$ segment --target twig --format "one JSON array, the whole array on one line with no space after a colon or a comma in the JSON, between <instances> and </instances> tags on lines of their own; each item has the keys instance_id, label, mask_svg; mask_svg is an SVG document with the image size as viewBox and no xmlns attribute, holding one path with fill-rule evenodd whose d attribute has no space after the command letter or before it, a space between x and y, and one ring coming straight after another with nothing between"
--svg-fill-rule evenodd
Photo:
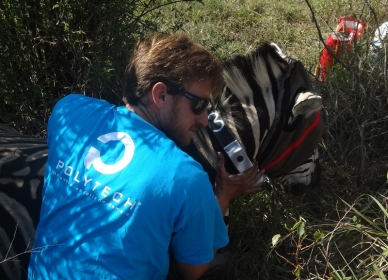
<instances>
[{"instance_id":1,"label":"twig","mask_svg":"<svg viewBox=\"0 0 388 280\"><path fill-rule=\"evenodd\" d=\"M17 231L18 223L17 221L17 225L16 223L14 234L11 242L7 252L4 258L4 262L6 260L10 251L15 238ZM2 263L1 261L0 263Z\"/></svg>"},{"instance_id":2,"label":"twig","mask_svg":"<svg viewBox=\"0 0 388 280\"><path fill-rule=\"evenodd\" d=\"M15 227L14 235L13 236L12 241L11 241L7 252L4 258L4 260L0 261L0 264L4 263L4 262L13 260L14 259L23 254L39 252L41 252L41 249L54 246L59 246L63 244L57 244L47 245L31 249L32 250L27 250L27 249L29 245L28 243L26 250L24 252L20 253L8 258L8 255L12 247L13 242L14 242L17 231L18 226L18 222Z\"/></svg>"},{"instance_id":3,"label":"twig","mask_svg":"<svg viewBox=\"0 0 388 280\"><path fill-rule=\"evenodd\" d=\"M33 253L42 252L42 249L49 247L60 246L64 244L50 244L52 245L47 245L31 249L32 250L27 250L21 253L17 254L14 256L7 258L6 258L2 261L0 261L0 264L4 263L4 262L13 260L13 259L18 257L19 256L24 254Z\"/></svg>"},{"instance_id":4,"label":"twig","mask_svg":"<svg viewBox=\"0 0 388 280\"><path fill-rule=\"evenodd\" d=\"M308 0L305 0L305 1L309 8L311 12L313 20L317 29L320 41L322 42L325 48L334 59L342 66L349 71L351 70L349 66L339 59L333 52L326 44L316 19L314 10L313 9Z\"/></svg>"}]
</instances>

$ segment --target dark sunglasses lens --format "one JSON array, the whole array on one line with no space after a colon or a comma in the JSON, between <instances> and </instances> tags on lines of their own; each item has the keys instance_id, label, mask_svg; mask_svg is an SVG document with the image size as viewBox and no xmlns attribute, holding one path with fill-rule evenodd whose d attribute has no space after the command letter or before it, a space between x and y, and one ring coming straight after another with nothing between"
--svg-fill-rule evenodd
<instances>
[{"instance_id":1,"label":"dark sunglasses lens","mask_svg":"<svg viewBox=\"0 0 388 280\"><path fill-rule=\"evenodd\" d=\"M208 101L202 99L195 102L193 101L192 100L193 104L193 112L198 115L199 115L206 109L208 105Z\"/></svg>"}]
</instances>

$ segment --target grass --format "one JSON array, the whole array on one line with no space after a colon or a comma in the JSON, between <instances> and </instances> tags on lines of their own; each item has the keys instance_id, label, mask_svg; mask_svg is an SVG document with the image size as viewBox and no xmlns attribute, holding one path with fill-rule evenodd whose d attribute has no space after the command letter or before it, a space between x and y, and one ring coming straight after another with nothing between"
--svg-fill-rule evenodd
<instances>
[{"instance_id":1,"label":"grass","mask_svg":"<svg viewBox=\"0 0 388 280\"><path fill-rule=\"evenodd\" d=\"M181 12L159 20L161 30L168 30L169 20L176 20L178 16L184 15L182 29L223 59L227 58L233 53L247 53L253 50L263 41L276 42L286 54L301 60L310 74L315 90L323 96L326 128L321 148L322 177L320 186L313 191L300 197L291 197L277 190L238 198L231 207L230 233L231 243L228 248L229 264L205 279L385 279L388 269L387 258L388 250L386 218L387 198L388 142L386 129L388 125L388 98L386 72L386 55L382 53L382 59L376 60L371 57L369 48L376 28L387 20L388 1L358 1L354 0L332 1L240 0L207 0L203 5L198 3L189 8L184 4L179 4L174 8ZM367 27L351 58L346 70L339 63L335 67L326 83L318 83L313 76L323 46L319 33L324 40L331 31L335 29L341 16L349 16L367 22ZM168 14L171 7L166 7L164 13Z\"/></svg>"}]
</instances>

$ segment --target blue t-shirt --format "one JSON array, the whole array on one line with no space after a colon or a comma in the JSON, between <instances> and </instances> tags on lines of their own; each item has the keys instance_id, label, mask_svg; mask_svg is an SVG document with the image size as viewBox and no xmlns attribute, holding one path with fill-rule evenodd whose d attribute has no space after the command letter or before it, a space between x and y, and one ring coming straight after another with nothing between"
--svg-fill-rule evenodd
<instances>
[{"instance_id":1,"label":"blue t-shirt","mask_svg":"<svg viewBox=\"0 0 388 280\"><path fill-rule=\"evenodd\" d=\"M199 164L181 150L160 131L126 108L112 105L105 101L73 94L62 99L56 104L48 124L48 140L49 152L43 191L43 202L34 247L29 267L29 279L165 279L168 272L170 253L178 262L197 265L208 263L213 257L213 250L223 247L228 243L227 231L222 216L207 175Z\"/></svg>"}]
</instances>

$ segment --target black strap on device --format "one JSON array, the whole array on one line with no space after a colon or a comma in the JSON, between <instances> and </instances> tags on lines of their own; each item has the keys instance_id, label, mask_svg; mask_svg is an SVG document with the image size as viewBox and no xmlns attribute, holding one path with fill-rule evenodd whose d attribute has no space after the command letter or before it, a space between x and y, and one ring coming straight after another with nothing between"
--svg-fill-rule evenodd
<instances>
[{"instance_id":1,"label":"black strap on device","mask_svg":"<svg viewBox=\"0 0 388 280\"><path fill-rule=\"evenodd\" d=\"M239 172L242 173L244 172L253 166L245 151L239 142L235 138L230 131L226 125L219 112L213 109L208 116L208 120L209 126L231 160Z\"/></svg>"}]
</instances>

